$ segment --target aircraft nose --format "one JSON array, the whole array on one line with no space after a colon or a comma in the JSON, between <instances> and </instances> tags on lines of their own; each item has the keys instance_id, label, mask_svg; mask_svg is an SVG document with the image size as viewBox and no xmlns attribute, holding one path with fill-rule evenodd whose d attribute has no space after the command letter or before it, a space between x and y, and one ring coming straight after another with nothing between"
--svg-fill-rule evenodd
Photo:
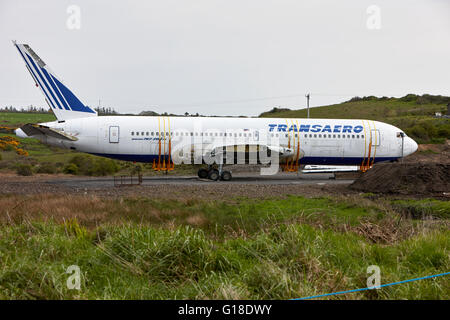
<instances>
[{"instance_id":1,"label":"aircraft nose","mask_svg":"<svg viewBox=\"0 0 450 320\"><path fill-rule=\"evenodd\" d=\"M418 147L418 145L414 140L409 137L408 136L405 140L405 145L404 156L406 156L412 154L417 151Z\"/></svg>"}]
</instances>

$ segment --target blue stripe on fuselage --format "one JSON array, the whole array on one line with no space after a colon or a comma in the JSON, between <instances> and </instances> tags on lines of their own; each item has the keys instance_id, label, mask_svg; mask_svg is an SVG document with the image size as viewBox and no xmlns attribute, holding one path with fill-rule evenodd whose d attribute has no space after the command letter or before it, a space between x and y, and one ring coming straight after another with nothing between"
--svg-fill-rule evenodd
<instances>
[{"instance_id":1,"label":"blue stripe on fuselage","mask_svg":"<svg viewBox=\"0 0 450 320\"><path fill-rule=\"evenodd\" d=\"M304 157L299 160L299 165L360 165L365 159L367 162L367 158L359 157ZM149 154L145 155L135 154L113 154L91 153L91 154L95 155L114 159L118 160L138 162L150 163L154 160L158 161L159 155L153 155ZM399 157L376 157L374 163L392 161L396 161ZM161 160L163 157L161 154ZM166 154L166 159L168 157Z\"/></svg>"}]
</instances>

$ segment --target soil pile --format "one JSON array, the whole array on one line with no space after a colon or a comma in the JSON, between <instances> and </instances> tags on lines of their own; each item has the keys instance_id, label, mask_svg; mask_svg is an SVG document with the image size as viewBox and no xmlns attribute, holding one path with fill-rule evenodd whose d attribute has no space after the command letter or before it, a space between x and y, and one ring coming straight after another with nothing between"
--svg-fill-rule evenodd
<instances>
[{"instance_id":1,"label":"soil pile","mask_svg":"<svg viewBox=\"0 0 450 320\"><path fill-rule=\"evenodd\" d=\"M417 194L427 194L446 193L450 192L450 164L426 163L389 163L385 164L378 164L364 174L352 184L349 186L351 189L365 192L382 193Z\"/></svg>"}]
</instances>

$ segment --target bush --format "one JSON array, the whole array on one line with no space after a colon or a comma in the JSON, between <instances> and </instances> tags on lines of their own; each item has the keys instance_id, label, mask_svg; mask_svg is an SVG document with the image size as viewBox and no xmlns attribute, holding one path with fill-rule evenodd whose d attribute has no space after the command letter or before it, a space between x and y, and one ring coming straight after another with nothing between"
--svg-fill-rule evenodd
<instances>
[{"instance_id":1,"label":"bush","mask_svg":"<svg viewBox=\"0 0 450 320\"><path fill-rule=\"evenodd\" d=\"M415 102L419 96L414 94L407 94L407 95L399 99L400 101L407 102L413 102L413 101Z\"/></svg>"},{"instance_id":2,"label":"bush","mask_svg":"<svg viewBox=\"0 0 450 320\"><path fill-rule=\"evenodd\" d=\"M31 165L25 164L19 164L16 169L16 173L19 175L24 176L31 176L33 174Z\"/></svg>"},{"instance_id":3,"label":"bush","mask_svg":"<svg viewBox=\"0 0 450 320\"><path fill-rule=\"evenodd\" d=\"M91 173L91 175L98 175L103 176L116 173L119 169L119 168L115 161L108 159L103 158L99 158L94 160L94 169Z\"/></svg>"},{"instance_id":4,"label":"bush","mask_svg":"<svg viewBox=\"0 0 450 320\"><path fill-rule=\"evenodd\" d=\"M437 130L437 132L438 136L442 138L445 138L450 139L450 128L446 127L442 127Z\"/></svg>"},{"instance_id":5,"label":"bush","mask_svg":"<svg viewBox=\"0 0 450 320\"><path fill-rule=\"evenodd\" d=\"M54 174L56 173L56 166L54 164L50 163L44 163L40 165L37 170L37 173L41 173Z\"/></svg>"},{"instance_id":6,"label":"bush","mask_svg":"<svg viewBox=\"0 0 450 320\"><path fill-rule=\"evenodd\" d=\"M103 158L99 158L87 155L75 155L69 162L69 164L72 164L77 167L77 173L71 173L74 174L79 174L93 176L103 176L116 173L119 169L119 167L115 161L110 159Z\"/></svg>"},{"instance_id":7,"label":"bush","mask_svg":"<svg viewBox=\"0 0 450 320\"><path fill-rule=\"evenodd\" d=\"M72 163L70 163L64 167L63 172L66 174L70 174L74 175L78 174L79 170L78 166Z\"/></svg>"},{"instance_id":8,"label":"bush","mask_svg":"<svg viewBox=\"0 0 450 320\"><path fill-rule=\"evenodd\" d=\"M428 140L429 138L426 129L419 125L416 125L406 130L408 135L414 138L418 138L422 140Z\"/></svg>"}]
</instances>

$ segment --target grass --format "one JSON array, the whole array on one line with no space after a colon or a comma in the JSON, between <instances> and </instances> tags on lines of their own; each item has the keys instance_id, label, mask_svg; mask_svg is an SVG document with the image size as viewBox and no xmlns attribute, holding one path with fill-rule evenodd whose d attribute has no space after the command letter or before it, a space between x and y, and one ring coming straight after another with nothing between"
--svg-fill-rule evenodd
<instances>
[{"instance_id":1,"label":"grass","mask_svg":"<svg viewBox=\"0 0 450 320\"><path fill-rule=\"evenodd\" d=\"M366 287L367 267L374 264L381 268L381 282L386 283L446 272L450 270L448 217L436 216L435 220L406 218L402 210L397 211L398 202L389 200L345 197L335 198L309 198L290 196L284 199L269 199L263 200L235 199L215 202L196 200L152 200L141 198L103 199L91 196L36 195L32 196L9 195L0 197L0 260L0 298L39 299L286 299ZM440 277L386 288L336 296L328 299L449 299L449 277ZM81 290L70 290L65 286L68 276L65 272L69 265L78 265L81 270ZM438 212L448 205L444 201L424 200L423 204L433 203L432 208Z\"/></svg>"},{"instance_id":2,"label":"grass","mask_svg":"<svg viewBox=\"0 0 450 320\"><path fill-rule=\"evenodd\" d=\"M17 128L25 124L30 123L41 123L55 121L56 117L51 113L29 113L25 112L21 113L7 112L0 112L0 126L4 126L12 128Z\"/></svg>"}]
</instances>

